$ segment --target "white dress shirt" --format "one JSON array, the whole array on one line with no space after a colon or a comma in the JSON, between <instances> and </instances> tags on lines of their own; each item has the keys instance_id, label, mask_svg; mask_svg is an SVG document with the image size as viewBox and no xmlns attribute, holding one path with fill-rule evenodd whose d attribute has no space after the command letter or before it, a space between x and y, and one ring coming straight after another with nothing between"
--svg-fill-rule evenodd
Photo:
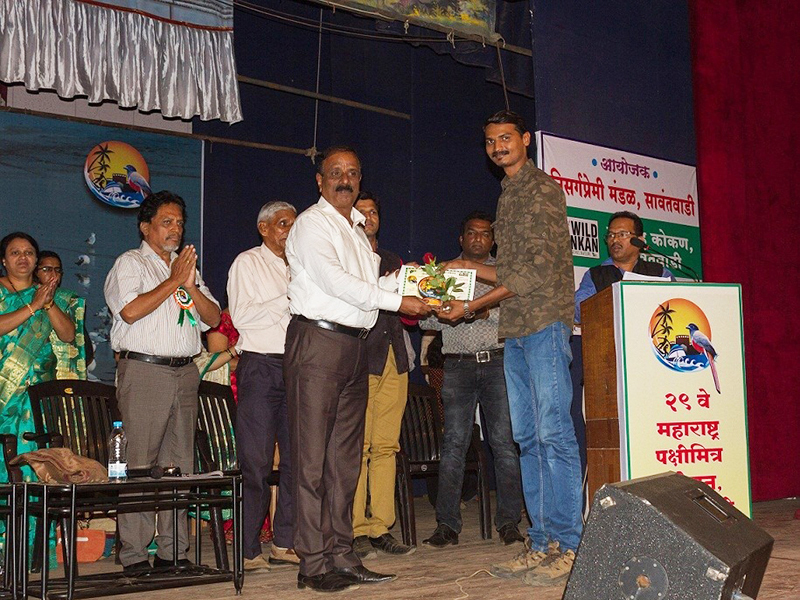
<instances>
[{"instance_id":1,"label":"white dress shirt","mask_svg":"<svg viewBox=\"0 0 800 600\"><path fill-rule=\"evenodd\" d=\"M291 275L289 286L290 312L312 319L328 320L351 327L370 328L376 323L379 309L395 312L399 309L403 297L396 293L398 278L393 274L378 278L380 258L373 250L360 224L365 221L364 216L352 207L350 215L352 225L321 196L319 202L299 215L289 234L286 249Z\"/></svg>"},{"instance_id":2,"label":"white dress shirt","mask_svg":"<svg viewBox=\"0 0 800 600\"><path fill-rule=\"evenodd\" d=\"M289 269L284 260L273 253L266 245L262 245L238 254L229 271L227 289L231 317L234 325L240 334L236 349L264 354L268 353L283 354L286 332L290 320L288 295Z\"/></svg>"},{"instance_id":3,"label":"white dress shirt","mask_svg":"<svg viewBox=\"0 0 800 600\"><path fill-rule=\"evenodd\" d=\"M113 315L113 322L110 335L112 351L132 351L152 355L171 357L191 357L201 352L201 332L210 328L202 322L195 306L190 309L198 324L193 327L186 317L182 326L178 324L181 309L173 296L169 297L154 311L131 324L126 323L121 316L121 310L138 296L152 290L170 277L170 268L144 240L139 248L127 251L117 258L105 281L104 291L106 302ZM197 272L196 285L207 298L218 305ZM170 266L178 255L171 252Z\"/></svg>"}]
</instances>

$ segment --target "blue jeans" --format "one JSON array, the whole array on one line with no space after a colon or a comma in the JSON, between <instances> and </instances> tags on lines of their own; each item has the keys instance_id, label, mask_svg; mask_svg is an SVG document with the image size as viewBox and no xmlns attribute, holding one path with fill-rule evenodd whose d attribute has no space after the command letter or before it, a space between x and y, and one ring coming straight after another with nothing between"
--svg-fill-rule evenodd
<instances>
[{"instance_id":1,"label":"blue jeans","mask_svg":"<svg viewBox=\"0 0 800 600\"><path fill-rule=\"evenodd\" d=\"M523 492L528 513L532 523L529 533L532 549L546 552L549 541L559 542L562 551L577 549L582 530L581 507L581 466L575 432L570 413L572 390L569 368L571 357L569 342L570 331L564 323L556 322L535 333L524 337L506 339L504 363L514 439L519 444Z\"/></svg>"},{"instance_id":2,"label":"blue jeans","mask_svg":"<svg viewBox=\"0 0 800 600\"><path fill-rule=\"evenodd\" d=\"M488 362L480 363L473 360L461 360L456 357L446 357L442 393L444 412L444 435L440 465L436 513L437 523L446 525L457 532L461 532L462 524L460 508L466 456L472 438L476 404L480 402L486 422L484 429L493 453L497 488L497 507L494 526L498 529L507 524L518 524L521 519L522 501L519 456L513 440L502 358L498 356Z\"/></svg>"}]
</instances>

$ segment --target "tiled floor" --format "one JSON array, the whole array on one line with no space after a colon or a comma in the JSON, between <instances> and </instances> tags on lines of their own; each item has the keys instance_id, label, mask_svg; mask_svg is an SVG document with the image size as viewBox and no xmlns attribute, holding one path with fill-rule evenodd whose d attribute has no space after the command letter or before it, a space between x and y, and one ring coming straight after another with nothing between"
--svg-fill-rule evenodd
<instances>
[{"instance_id":1,"label":"tiled floor","mask_svg":"<svg viewBox=\"0 0 800 600\"><path fill-rule=\"evenodd\" d=\"M374 571L398 573L398 580L385 584L368 586L340 595L354 600L373 599L399 600L434 599L493 599L560 600L564 588L533 588L526 586L518 579L499 579L491 577L486 570L492 563L511 558L518 549L501 545L497 539L482 541L479 534L477 504L471 501L464 512L464 526L459 545L437 550L422 545L412 556L396 558L380 557L365 564ZM800 498L755 504L754 509L755 521L775 538L775 545L759 597L763 600L800 600ZM296 569L284 568L261 574L247 574L242 598L291 600L318 596L308 591L299 591L296 587ZM212 600L235 597L233 584L225 583L129 595L130 600ZM416 498L418 536L420 540L429 535L435 527L434 511L425 498ZM82 565L82 573L116 569L111 558L91 565Z\"/></svg>"}]
</instances>

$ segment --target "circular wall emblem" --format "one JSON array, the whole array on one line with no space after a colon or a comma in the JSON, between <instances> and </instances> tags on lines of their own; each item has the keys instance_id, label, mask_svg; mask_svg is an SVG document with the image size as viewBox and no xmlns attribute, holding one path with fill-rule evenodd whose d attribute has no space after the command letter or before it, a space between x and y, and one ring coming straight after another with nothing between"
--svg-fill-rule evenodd
<instances>
[{"instance_id":1,"label":"circular wall emblem","mask_svg":"<svg viewBox=\"0 0 800 600\"><path fill-rule=\"evenodd\" d=\"M681 298L674 298L660 304L651 317L649 325L649 332L655 357L665 366L678 372L692 372L702 370L709 366L709 355L700 344L701 338L711 339L711 329L707 318L701 309L691 301Z\"/></svg>"},{"instance_id":2,"label":"circular wall emblem","mask_svg":"<svg viewBox=\"0 0 800 600\"><path fill-rule=\"evenodd\" d=\"M112 206L124 208L137 208L147 196L151 194L149 169L142 155L133 147L125 142L115 141L107 141L99 144L92 148L85 161L84 176L86 183L92 193L101 201Z\"/></svg>"}]
</instances>

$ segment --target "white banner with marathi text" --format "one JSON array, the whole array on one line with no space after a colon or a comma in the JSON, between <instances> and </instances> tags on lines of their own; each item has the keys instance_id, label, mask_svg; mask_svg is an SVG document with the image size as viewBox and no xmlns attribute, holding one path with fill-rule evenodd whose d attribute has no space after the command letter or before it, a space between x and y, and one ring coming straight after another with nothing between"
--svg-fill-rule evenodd
<instances>
[{"instance_id":1,"label":"white banner with marathi text","mask_svg":"<svg viewBox=\"0 0 800 600\"><path fill-rule=\"evenodd\" d=\"M693 279L685 273L694 270L700 278L702 271L700 245L696 167L558 137L544 132L537 132L537 158L539 167L556 180L565 191L577 282L585 270L608 258L604 237L610 215L621 210L635 212L644 222L646 243L665 256L644 253L643 259L658 262L679 278Z\"/></svg>"}]
</instances>

